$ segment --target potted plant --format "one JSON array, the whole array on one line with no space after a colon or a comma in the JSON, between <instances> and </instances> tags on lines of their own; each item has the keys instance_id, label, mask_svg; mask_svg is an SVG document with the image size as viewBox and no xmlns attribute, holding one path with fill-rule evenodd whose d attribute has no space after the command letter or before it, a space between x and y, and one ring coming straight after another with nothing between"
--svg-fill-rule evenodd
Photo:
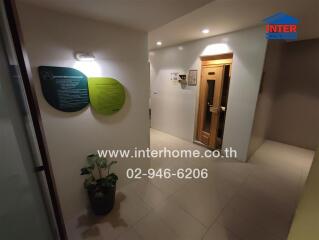
<instances>
[{"instance_id":1,"label":"potted plant","mask_svg":"<svg viewBox=\"0 0 319 240\"><path fill-rule=\"evenodd\" d=\"M81 175L85 175L87 176L84 182L84 186L87 190L90 203L92 209L95 215L104 215L108 213L112 210L115 201L116 183L118 179L117 175L113 173L110 173L110 169L113 164L117 163L116 161L112 161L108 163L107 159L99 157L97 154L92 154L87 156L87 166L81 169Z\"/></svg>"}]
</instances>

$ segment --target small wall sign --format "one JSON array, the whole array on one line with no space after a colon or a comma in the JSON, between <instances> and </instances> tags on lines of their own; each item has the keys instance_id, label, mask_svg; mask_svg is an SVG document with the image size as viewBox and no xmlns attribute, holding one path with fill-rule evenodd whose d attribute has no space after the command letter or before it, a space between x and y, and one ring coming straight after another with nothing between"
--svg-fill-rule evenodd
<instances>
[{"instance_id":1,"label":"small wall sign","mask_svg":"<svg viewBox=\"0 0 319 240\"><path fill-rule=\"evenodd\" d=\"M51 106L59 110L66 112L73 112L81 110L89 104L88 85L87 77L82 73L75 69L64 67L41 66L38 68L42 90L44 97Z\"/></svg>"},{"instance_id":2,"label":"small wall sign","mask_svg":"<svg viewBox=\"0 0 319 240\"><path fill-rule=\"evenodd\" d=\"M98 77L93 77L88 79L89 90L90 100L92 106L95 111L102 114L109 115L113 114L117 112L121 109L124 104L125 100L125 92L124 88L120 82L112 78Z\"/></svg>"},{"instance_id":3,"label":"small wall sign","mask_svg":"<svg viewBox=\"0 0 319 240\"><path fill-rule=\"evenodd\" d=\"M177 72L172 72L171 75L170 80L173 81L178 81L179 79L179 73Z\"/></svg>"},{"instance_id":4,"label":"small wall sign","mask_svg":"<svg viewBox=\"0 0 319 240\"><path fill-rule=\"evenodd\" d=\"M188 79L188 85L191 86L196 86L197 84L197 70L189 70Z\"/></svg>"}]
</instances>

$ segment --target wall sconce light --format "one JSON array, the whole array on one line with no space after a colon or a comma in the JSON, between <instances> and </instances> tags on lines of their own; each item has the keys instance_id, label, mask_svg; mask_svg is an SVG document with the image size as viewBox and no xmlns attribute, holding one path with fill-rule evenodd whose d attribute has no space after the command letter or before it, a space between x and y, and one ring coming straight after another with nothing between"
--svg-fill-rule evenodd
<instances>
[{"instance_id":1,"label":"wall sconce light","mask_svg":"<svg viewBox=\"0 0 319 240\"><path fill-rule=\"evenodd\" d=\"M76 52L75 55L75 59L78 61L93 61L95 60L95 56L91 53Z\"/></svg>"}]
</instances>

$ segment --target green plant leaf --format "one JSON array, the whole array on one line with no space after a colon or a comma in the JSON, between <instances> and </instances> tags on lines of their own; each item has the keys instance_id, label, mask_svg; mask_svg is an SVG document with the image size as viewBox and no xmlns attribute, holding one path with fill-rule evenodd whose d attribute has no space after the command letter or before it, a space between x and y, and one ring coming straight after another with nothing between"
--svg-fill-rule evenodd
<instances>
[{"instance_id":1,"label":"green plant leaf","mask_svg":"<svg viewBox=\"0 0 319 240\"><path fill-rule=\"evenodd\" d=\"M108 175L105 179L106 182L112 186L114 186L116 183L118 179L118 176L116 174L112 173Z\"/></svg>"},{"instance_id":2,"label":"green plant leaf","mask_svg":"<svg viewBox=\"0 0 319 240\"><path fill-rule=\"evenodd\" d=\"M107 166L107 170L109 176L110 172L111 166L117 163L117 161L111 161Z\"/></svg>"},{"instance_id":3,"label":"green plant leaf","mask_svg":"<svg viewBox=\"0 0 319 240\"><path fill-rule=\"evenodd\" d=\"M83 168L81 168L81 175L87 175L91 173L91 170L89 168L85 167Z\"/></svg>"},{"instance_id":4,"label":"green plant leaf","mask_svg":"<svg viewBox=\"0 0 319 240\"><path fill-rule=\"evenodd\" d=\"M91 175L87 177L84 182L84 187L88 189L90 188L94 188L96 185L97 184L94 177Z\"/></svg>"},{"instance_id":5,"label":"green plant leaf","mask_svg":"<svg viewBox=\"0 0 319 240\"><path fill-rule=\"evenodd\" d=\"M110 167L118 162L116 161L111 161L108 165L108 167Z\"/></svg>"},{"instance_id":6,"label":"green plant leaf","mask_svg":"<svg viewBox=\"0 0 319 240\"><path fill-rule=\"evenodd\" d=\"M91 154L87 156L87 160L88 166L81 169L81 175L90 175L85 179L84 183L84 187L88 190L99 191L104 191L100 188L114 187L115 186L118 179L118 178L114 173L110 174L110 170L111 166L117 163L116 161L111 161L109 164L107 159L105 158L99 157L98 154ZM98 168L99 178L95 179L93 175L94 170L96 166ZM103 178L102 169L107 169L107 176Z\"/></svg>"},{"instance_id":7,"label":"green plant leaf","mask_svg":"<svg viewBox=\"0 0 319 240\"><path fill-rule=\"evenodd\" d=\"M98 167L102 169L106 169L107 167L107 159L105 158L100 158L98 159L97 159L96 163Z\"/></svg>"},{"instance_id":8,"label":"green plant leaf","mask_svg":"<svg viewBox=\"0 0 319 240\"><path fill-rule=\"evenodd\" d=\"M91 154L87 156L87 160L88 164L91 168L94 168L94 166L96 163L96 162L99 158L100 157L96 154Z\"/></svg>"},{"instance_id":9,"label":"green plant leaf","mask_svg":"<svg viewBox=\"0 0 319 240\"><path fill-rule=\"evenodd\" d=\"M87 188L88 188L92 185L92 181L89 179L85 179L84 183L84 187Z\"/></svg>"},{"instance_id":10,"label":"green plant leaf","mask_svg":"<svg viewBox=\"0 0 319 240\"><path fill-rule=\"evenodd\" d=\"M91 165L87 167L90 171L91 172L95 169L95 165Z\"/></svg>"}]
</instances>

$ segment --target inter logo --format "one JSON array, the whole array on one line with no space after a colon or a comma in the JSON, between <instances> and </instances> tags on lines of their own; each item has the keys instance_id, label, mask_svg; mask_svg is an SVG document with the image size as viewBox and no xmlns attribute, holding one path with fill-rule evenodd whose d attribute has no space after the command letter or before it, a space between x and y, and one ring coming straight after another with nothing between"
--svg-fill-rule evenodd
<instances>
[{"instance_id":1,"label":"inter logo","mask_svg":"<svg viewBox=\"0 0 319 240\"><path fill-rule=\"evenodd\" d=\"M270 39L274 39L297 40L297 25L299 22L299 20L295 18L284 13L280 12L263 20L263 22L267 24L266 27L266 38L272 40Z\"/></svg>"}]
</instances>

